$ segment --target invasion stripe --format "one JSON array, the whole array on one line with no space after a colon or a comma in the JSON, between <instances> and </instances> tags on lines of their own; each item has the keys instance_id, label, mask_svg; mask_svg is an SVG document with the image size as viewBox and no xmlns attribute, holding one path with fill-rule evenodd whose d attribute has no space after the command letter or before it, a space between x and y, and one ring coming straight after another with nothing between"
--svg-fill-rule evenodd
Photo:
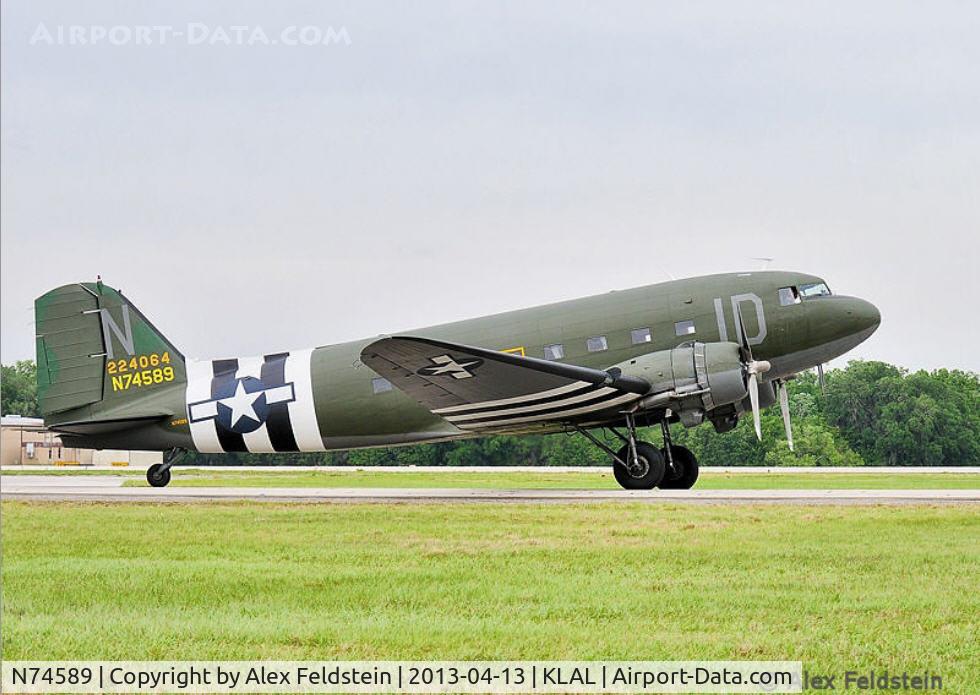
<instances>
[{"instance_id":1,"label":"invasion stripe","mask_svg":"<svg viewBox=\"0 0 980 695\"><path fill-rule=\"evenodd\" d=\"M213 360L212 365L213 377L211 381L211 399L215 398L217 393L229 389L222 389L221 386L235 382L238 363L237 359ZM243 435L217 426L216 418L212 423L217 431L219 441L224 452L248 452Z\"/></svg>"},{"instance_id":2,"label":"invasion stripe","mask_svg":"<svg viewBox=\"0 0 980 695\"><path fill-rule=\"evenodd\" d=\"M196 450L200 452L211 453L223 453L217 434L214 418L195 421L195 414L189 404L200 403L211 399L210 385L213 372L213 367L210 361L189 361L186 365L187 380L185 400L188 404L187 409L187 415L193 443Z\"/></svg>"},{"instance_id":3,"label":"invasion stripe","mask_svg":"<svg viewBox=\"0 0 980 695\"><path fill-rule=\"evenodd\" d=\"M570 409L560 409L554 412L538 413L532 415L521 417L504 416L483 421L466 422L456 425L462 429L476 428L530 422L541 420L563 420L575 415L606 409L619 404L639 398L637 394L627 393L619 396L605 396L593 403Z\"/></svg>"},{"instance_id":4,"label":"invasion stripe","mask_svg":"<svg viewBox=\"0 0 980 695\"><path fill-rule=\"evenodd\" d=\"M312 377L312 357L314 350L309 350L293 351L285 363L285 381L294 383L296 400L288 404L291 426L297 445L297 449L304 452L325 450L317 419ZM319 398L329 398L329 393L318 393Z\"/></svg>"},{"instance_id":5,"label":"invasion stripe","mask_svg":"<svg viewBox=\"0 0 980 695\"><path fill-rule=\"evenodd\" d=\"M285 452L298 451L298 447L292 428L289 412L288 405L284 403L270 405L266 425L272 448L275 452ZM261 370L261 381L266 384L281 384L285 382L285 364L289 356L289 352L266 355Z\"/></svg>"},{"instance_id":6,"label":"invasion stripe","mask_svg":"<svg viewBox=\"0 0 980 695\"><path fill-rule=\"evenodd\" d=\"M584 381L576 381L567 385L553 389L535 393L525 394L520 396L496 400L479 402L454 406L433 410L434 413L442 415L448 413L462 414L463 412L485 408L490 408L512 404L524 405L539 399L555 396L559 396L584 387L597 388L597 386Z\"/></svg>"},{"instance_id":7,"label":"invasion stripe","mask_svg":"<svg viewBox=\"0 0 980 695\"><path fill-rule=\"evenodd\" d=\"M568 396L553 396L538 402L532 402L528 405L515 405L502 408L496 408L482 409L478 412L459 415L446 415L446 419L454 423L473 420L483 420L495 416L505 416L538 411L547 409L550 411L584 401L593 402L597 397L620 392L616 389L608 387L591 387L578 392L574 392Z\"/></svg>"},{"instance_id":8,"label":"invasion stripe","mask_svg":"<svg viewBox=\"0 0 980 695\"><path fill-rule=\"evenodd\" d=\"M234 375L238 368L239 362L237 358L230 358L228 359L217 359L212 361L212 372L213 376L219 376L229 374Z\"/></svg>"},{"instance_id":9,"label":"invasion stripe","mask_svg":"<svg viewBox=\"0 0 980 695\"><path fill-rule=\"evenodd\" d=\"M249 452L273 452L272 444L266 426L263 424L251 432L242 433L243 440ZM261 357L243 357L238 360L238 368L235 374L236 380L247 377L260 378L263 362Z\"/></svg>"}]
</instances>

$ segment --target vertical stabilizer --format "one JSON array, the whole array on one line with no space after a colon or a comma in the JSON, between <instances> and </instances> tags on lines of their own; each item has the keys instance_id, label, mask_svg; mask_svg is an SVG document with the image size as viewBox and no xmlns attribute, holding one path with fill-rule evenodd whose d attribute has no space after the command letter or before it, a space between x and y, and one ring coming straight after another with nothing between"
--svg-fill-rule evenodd
<instances>
[{"instance_id":1,"label":"vertical stabilizer","mask_svg":"<svg viewBox=\"0 0 980 695\"><path fill-rule=\"evenodd\" d=\"M123 416L132 417L159 412L163 393L186 382L183 356L119 291L100 283L77 283L57 288L39 297L35 303L38 397L41 413L46 417L71 411L73 416L94 419Z\"/></svg>"}]
</instances>

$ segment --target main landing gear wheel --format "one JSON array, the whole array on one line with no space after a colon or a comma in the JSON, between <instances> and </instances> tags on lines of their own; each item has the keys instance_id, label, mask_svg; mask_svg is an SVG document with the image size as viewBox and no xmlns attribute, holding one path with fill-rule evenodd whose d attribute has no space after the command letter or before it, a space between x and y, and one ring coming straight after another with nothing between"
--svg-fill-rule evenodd
<instances>
[{"instance_id":1,"label":"main landing gear wheel","mask_svg":"<svg viewBox=\"0 0 980 695\"><path fill-rule=\"evenodd\" d=\"M642 490L649 490L655 488L661 481L664 475L666 466L664 457L660 450L651 444L644 442L636 442L636 460L632 461L629 443L617 452L618 461L613 461L613 472L618 483L625 489ZM620 461L628 462L625 466Z\"/></svg>"},{"instance_id":2,"label":"main landing gear wheel","mask_svg":"<svg viewBox=\"0 0 980 695\"><path fill-rule=\"evenodd\" d=\"M614 452L607 444L582 427L573 424L574 429L591 441L595 445L612 457L614 477L623 488L634 490L651 490L659 485L666 470L666 461L661 450L646 442L637 441L635 417L632 412L623 413L627 433L624 435L608 424L607 429L625 444L618 452Z\"/></svg>"},{"instance_id":3,"label":"main landing gear wheel","mask_svg":"<svg viewBox=\"0 0 980 695\"><path fill-rule=\"evenodd\" d=\"M673 467L667 466L662 480L658 486L662 489L691 489L694 485L698 478L699 470L697 459L689 449L678 445L671 445L670 454L672 459ZM665 459L667 453L665 448L660 450Z\"/></svg>"},{"instance_id":4,"label":"main landing gear wheel","mask_svg":"<svg viewBox=\"0 0 980 695\"><path fill-rule=\"evenodd\" d=\"M147 470L146 477L149 484L154 487L165 487L171 481L171 476L170 467L163 464L152 464Z\"/></svg>"}]
</instances>

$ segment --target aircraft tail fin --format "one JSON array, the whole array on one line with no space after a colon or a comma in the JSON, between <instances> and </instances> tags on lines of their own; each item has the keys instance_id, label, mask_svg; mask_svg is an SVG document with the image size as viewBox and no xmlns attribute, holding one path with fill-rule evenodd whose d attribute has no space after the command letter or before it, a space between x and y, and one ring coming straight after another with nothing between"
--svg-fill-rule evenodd
<instances>
[{"instance_id":1,"label":"aircraft tail fin","mask_svg":"<svg viewBox=\"0 0 980 695\"><path fill-rule=\"evenodd\" d=\"M65 422L117 422L172 414L172 388L187 382L183 355L117 290L100 282L63 285L46 293L35 301L35 313L38 399L41 413L49 425Z\"/></svg>"}]
</instances>

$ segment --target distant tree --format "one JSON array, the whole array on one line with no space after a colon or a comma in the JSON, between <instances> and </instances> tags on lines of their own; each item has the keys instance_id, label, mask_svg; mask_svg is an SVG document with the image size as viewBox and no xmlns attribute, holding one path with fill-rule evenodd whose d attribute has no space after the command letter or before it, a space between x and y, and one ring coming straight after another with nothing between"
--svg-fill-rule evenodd
<instances>
[{"instance_id":1,"label":"distant tree","mask_svg":"<svg viewBox=\"0 0 980 695\"><path fill-rule=\"evenodd\" d=\"M456 446L447 447L444 460L445 465L483 465L490 466L513 465L537 465L541 463L541 438L534 436L521 437L511 436L496 436L462 441Z\"/></svg>"},{"instance_id":2,"label":"distant tree","mask_svg":"<svg viewBox=\"0 0 980 695\"><path fill-rule=\"evenodd\" d=\"M818 381L817 374L811 370L800 374L788 382L788 386L790 394L790 404L791 414L794 419L823 415L823 393Z\"/></svg>"},{"instance_id":3,"label":"distant tree","mask_svg":"<svg viewBox=\"0 0 980 695\"><path fill-rule=\"evenodd\" d=\"M785 437L779 438L767 446L764 463L769 466L861 466L865 463L861 456L852 449L835 428L829 426L818 420L810 418L798 421L793 428L794 450L790 451Z\"/></svg>"},{"instance_id":4,"label":"distant tree","mask_svg":"<svg viewBox=\"0 0 980 695\"><path fill-rule=\"evenodd\" d=\"M853 448L863 455L870 464L877 461L876 439L879 433L876 423L882 409L887 403L896 401L902 378L902 371L897 367L880 362L851 362L845 369L829 371L827 375L827 391L823 399L823 410L828 422L837 426Z\"/></svg>"},{"instance_id":5,"label":"distant tree","mask_svg":"<svg viewBox=\"0 0 980 695\"><path fill-rule=\"evenodd\" d=\"M673 443L689 448L695 455L701 465L712 466L765 466L766 442L771 442L781 429L776 420L767 414L762 415L763 442L758 442L752 424L742 421L735 429L723 434L717 434L709 423L690 429L675 424L671 427ZM649 437L650 441L657 442L660 434L651 430Z\"/></svg>"},{"instance_id":6,"label":"distant tree","mask_svg":"<svg viewBox=\"0 0 980 695\"><path fill-rule=\"evenodd\" d=\"M605 466L609 464L610 457L598 447L581 435L561 433L542 437L542 463L547 466ZM593 433L602 440L615 452L622 446L620 442L599 432Z\"/></svg>"},{"instance_id":7,"label":"distant tree","mask_svg":"<svg viewBox=\"0 0 980 695\"><path fill-rule=\"evenodd\" d=\"M980 460L980 381L976 374L954 370L920 371L910 374L896 367L879 362L855 362L840 370L835 370L828 382L824 410L828 422L838 427L853 448L872 465L909 465L932 466L976 465Z\"/></svg>"},{"instance_id":8,"label":"distant tree","mask_svg":"<svg viewBox=\"0 0 980 695\"><path fill-rule=\"evenodd\" d=\"M36 368L34 362L30 360L21 360L12 365L2 365L0 373L0 410L5 416L14 414L28 417L40 417L36 389Z\"/></svg>"}]
</instances>

